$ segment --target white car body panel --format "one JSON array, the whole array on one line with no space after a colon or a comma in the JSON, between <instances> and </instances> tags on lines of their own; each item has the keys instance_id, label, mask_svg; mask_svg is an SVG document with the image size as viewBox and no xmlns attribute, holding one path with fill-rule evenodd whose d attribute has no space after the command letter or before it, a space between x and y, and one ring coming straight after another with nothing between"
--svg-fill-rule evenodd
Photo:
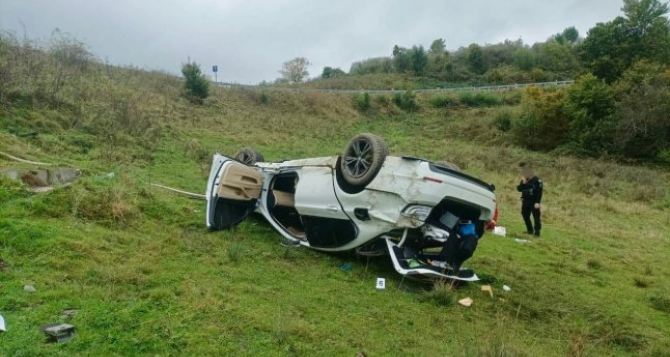
<instances>
[{"instance_id":1,"label":"white car body panel","mask_svg":"<svg viewBox=\"0 0 670 357\"><path fill-rule=\"evenodd\" d=\"M295 209L302 215L339 219L349 219L342 209L338 201L333 188L333 168L326 166L304 166L296 171L299 179L299 183L296 187L295 198Z\"/></svg>"},{"instance_id":2,"label":"white car body panel","mask_svg":"<svg viewBox=\"0 0 670 357\"><path fill-rule=\"evenodd\" d=\"M289 242L323 251L344 251L354 249L383 236L394 230L417 229L424 225L423 217L416 216L403 212L408 207L414 205L424 206L431 210L446 199L464 203L480 210L479 220L485 222L493 219L496 208L496 197L491 186L459 172L437 168L428 161L410 158L387 156L382 167L373 180L360 192L348 193L341 187L336 176L338 156L331 156L270 163L261 162L251 166L260 171L263 178L261 194L254 209L260 214ZM356 234L354 239L336 247L322 247L311 245L307 239L294 236L274 218L268 206L268 197L275 175L294 171L298 177L294 195L295 209L301 217L318 217L351 221L356 226ZM226 163L235 161L227 157L215 154L207 186L206 198L208 203L206 223L211 229L212 203L215 198L221 173L225 169ZM445 277L443 273L419 270L405 271L398 265L397 258L391 254L396 270L404 275L423 274ZM356 209L366 210L368 219L361 219L356 216ZM389 250L392 243L387 239Z\"/></svg>"}]
</instances>

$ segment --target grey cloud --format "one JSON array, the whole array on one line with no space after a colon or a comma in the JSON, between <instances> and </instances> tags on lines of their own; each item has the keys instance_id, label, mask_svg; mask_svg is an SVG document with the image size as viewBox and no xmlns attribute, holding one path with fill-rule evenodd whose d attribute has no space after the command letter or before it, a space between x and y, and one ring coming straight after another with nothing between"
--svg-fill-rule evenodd
<instances>
[{"instance_id":1,"label":"grey cloud","mask_svg":"<svg viewBox=\"0 0 670 357\"><path fill-rule=\"evenodd\" d=\"M312 63L310 74L317 75L323 66L337 66L347 71L351 62L365 58L389 55L394 44L409 46L416 44L428 46L434 38L446 37L448 48L453 49L473 43L495 43L503 40L520 38L529 43L543 40L566 27L575 25L583 35L595 23L609 20L620 13L620 0L587 0L549 1L515 0L502 1L486 0L463 1L455 0L429 1L376 0L310 1L306 0L246 1L187 0L148 1L126 0L104 1L69 0L0 0L0 28L22 35L24 28L30 38L47 38L55 28L71 34L88 45L97 56L114 64L126 64L178 73L180 64L190 58L203 65L208 73L211 64L219 64L221 78L226 81L253 83L276 78L283 61L298 56L307 57Z\"/></svg>"}]
</instances>

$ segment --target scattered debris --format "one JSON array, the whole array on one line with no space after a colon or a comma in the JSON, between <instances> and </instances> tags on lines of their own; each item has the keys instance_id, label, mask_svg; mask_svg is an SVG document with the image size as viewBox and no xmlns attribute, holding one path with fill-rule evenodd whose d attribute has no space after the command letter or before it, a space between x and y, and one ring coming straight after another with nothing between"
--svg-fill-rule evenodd
<instances>
[{"instance_id":1,"label":"scattered debris","mask_svg":"<svg viewBox=\"0 0 670 357\"><path fill-rule=\"evenodd\" d=\"M6 330L6 326L5 321L2 315L0 315L0 332L5 332Z\"/></svg>"},{"instance_id":2,"label":"scattered debris","mask_svg":"<svg viewBox=\"0 0 670 357\"><path fill-rule=\"evenodd\" d=\"M496 235L504 237L506 236L506 228L502 226L495 226L492 232L495 236Z\"/></svg>"},{"instance_id":3,"label":"scattered debris","mask_svg":"<svg viewBox=\"0 0 670 357\"><path fill-rule=\"evenodd\" d=\"M32 285L28 284L23 286L24 290L24 291L30 293L35 293L37 291L35 287Z\"/></svg>"},{"instance_id":4,"label":"scattered debris","mask_svg":"<svg viewBox=\"0 0 670 357\"><path fill-rule=\"evenodd\" d=\"M510 287L507 285L503 285L502 287L503 291L507 292L511 291L511 287Z\"/></svg>"},{"instance_id":5,"label":"scattered debris","mask_svg":"<svg viewBox=\"0 0 670 357\"><path fill-rule=\"evenodd\" d=\"M0 271L4 271L7 266L6 262L1 258L0 259Z\"/></svg>"},{"instance_id":6,"label":"scattered debris","mask_svg":"<svg viewBox=\"0 0 670 357\"><path fill-rule=\"evenodd\" d=\"M343 263L339 266L340 270L344 271L345 272L351 272L353 267L352 263L348 262L344 263Z\"/></svg>"},{"instance_id":7,"label":"scattered debris","mask_svg":"<svg viewBox=\"0 0 670 357\"><path fill-rule=\"evenodd\" d=\"M385 288L385 278L377 278L376 283L376 289L379 290L384 290Z\"/></svg>"},{"instance_id":8,"label":"scattered debris","mask_svg":"<svg viewBox=\"0 0 670 357\"><path fill-rule=\"evenodd\" d=\"M514 241L521 244L525 244L530 243L530 241L526 239L515 238Z\"/></svg>"},{"instance_id":9,"label":"scattered debris","mask_svg":"<svg viewBox=\"0 0 670 357\"><path fill-rule=\"evenodd\" d=\"M489 294L492 299L493 297L493 291L492 286L487 284L488 285L482 285L481 287L481 291Z\"/></svg>"},{"instance_id":10,"label":"scattered debris","mask_svg":"<svg viewBox=\"0 0 670 357\"><path fill-rule=\"evenodd\" d=\"M47 335L49 342L54 342L61 343L70 340L73 336L76 328L72 325L64 323L57 323L55 324L50 324L43 327L42 331Z\"/></svg>"},{"instance_id":11,"label":"scattered debris","mask_svg":"<svg viewBox=\"0 0 670 357\"><path fill-rule=\"evenodd\" d=\"M14 180L23 182L25 185L29 186L32 192L47 192L52 190L58 186L66 186L76 181L81 174L80 170L71 168L61 167L60 168L38 169L6 169L0 170L0 174Z\"/></svg>"},{"instance_id":12,"label":"scattered debris","mask_svg":"<svg viewBox=\"0 0 670 357\"><path fill-rule=\"evenodd\" d=\"M78 311L77 309L66 309L62 311L61 316L64 319L68 319L72 318L77 315Z\"/></svg>"},{"instance_id":13,"label":"scattered debris","mask_svg":"<svg viewBox=\"0 0 670 357\"><path fill-rule=\"evenodd\" d=\"M468 297L458 300L458 303L463 306L468 307L469 307L472 305L473 301L473 299L469 297Z\"/></svg>"}]
</instances>

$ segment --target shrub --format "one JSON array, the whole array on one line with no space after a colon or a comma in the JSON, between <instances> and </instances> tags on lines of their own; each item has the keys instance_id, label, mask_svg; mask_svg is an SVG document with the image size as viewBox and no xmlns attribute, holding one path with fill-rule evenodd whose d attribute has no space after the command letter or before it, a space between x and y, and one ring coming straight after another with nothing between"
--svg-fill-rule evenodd
<instances>
[{"instance_id":1,"label":"shrub","mask_svg":"<svg viewBox=\"0 0 670 357\"><path fill-rule=\"evenodd\" d=\"M186 97L191 101L197 103L202 103L203 100L209 96L209 83L206 78L201 72L199 65L194 62L187 63L182 66L182 73L185 79L184 85Z\"/></svg>"},{"instance_id":2,"label":"shrub","mask_svg":"<svg viewBox=\"0 0 670 357\"><path fill-rule=\"evenodd\" d=\"M369 93L365 92L354 95L353 99L354 101L354 105L356 109L362 112L367 112L370 108L370 97Z\"/></svg>"},{"instance_id":3,"label":"shrub","mask_svg":"<svg viewBox=\"0 0 670 357\"><path fill-rule=\"evenodd\" d=\"M435 108L442 108L455 107L459 105L460 104L457 98L454 97L450 95L436 95L432 97L429 100L430 105L434 107Z\"/></svg>"},{"instance_id":4,"label":"shrub","mask_svg":"<svg viewBox=\"0 0 670 357\"><path fill-rule=\"evenodd\" d=\"M416 101L416 95L412 91L408 90L402 93L396 93L393 99L394 103L401 109L409 112L418 110L419 107Z\"/></svg>"},{"instance_id":5,"label":"shrub","mask_svg":"<svg viewBox=\"0 0 670 357\"><path fill-rule=\"evenodd\" d=\"M568 89L566 101L566 111L570 118L570 139L574 147L583 152L592 154L609 151L612 142L614 99L612 91L608 85L590 73L581 77Z\"/></svg>"},{"instance_id":6,"label":"shrub","mask_svg":"<svg viewBox=\"0 0 670 357\"><path fill-rule=\"evenodd\" d=\"M523 92L519 90L513 90L515 91L510 91L503 94L502 99L502 103L505 105L516 105L520 104L522 98L522 94Z\"/></svg>"},{"instance_id":7,"label":"shrub","mask_svg":"<svg viewBox=\"0 0 670 357\"><path fill-rule=\"evenodd\" d=\"M507 110L503 110L503 111L498 112L495 117L494 122L497 129L503 132L508 132L512 127L512 115L511 111Z\"/></svg>"},{"instance_id":8,"label":"shrub","mask_svg":"<svg viewBox=\"0 0 670 357\"><path fill-rule=\"evenodd\" d=\"M479 92L464 92L459 97L459 101L464 105L471 107L482 107L493 106L502 104L502 99L498 96L489 93Z\"/></svg>"},{"instance_id":9,"label":"shrub","mask_svg":"<svg viewBox=\"0 0 670 357\"><path fill-rule=\"evenodd\" d=\"M260 103L264 105L269 103L269 96L264 92L262 92L259 98Z\"/></svg>"},{"instance_id":10,"label":"shrub","mask_svg":"<svg viewBox=\"0 0 670 357\"><path fill-rule=\"evenodd\" d=\"M534 150L551 150L566 142L569 136L569 131L570 123L565 111L565 91L561 90L551 91L544 91L538 88L531 87L526 90L522 102L522 114L519 120L515 121L512 126L512 130L515 140L521 145Z\"/></svg>"}]
</instances>

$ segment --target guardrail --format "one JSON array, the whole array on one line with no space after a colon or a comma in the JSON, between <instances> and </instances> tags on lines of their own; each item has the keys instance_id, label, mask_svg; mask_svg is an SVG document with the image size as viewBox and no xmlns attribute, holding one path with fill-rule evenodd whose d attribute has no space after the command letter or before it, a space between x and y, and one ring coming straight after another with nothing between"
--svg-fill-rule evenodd
<instances>
[{"instance_id":1,"label":"guardrail","mask_svg":"<svg viewBox=\"0 0 670 357\"><path fill-rule=\"evenodd\" d=\"M567 86L573 84L575 80L564 80L562 81L541 82L501 85L471 86L456 87L412 89L413 92L420 93L459 91L505 91L533 87L558 87ZM265 86L237 84L231 83L223 83L219 82L214 84L224 88L234 88L255 89L274 90L300 92L313 92L336 93L356 93L367 92L373 94L388 94L401 93L406 91L406 89L330 89L320 88L298 87Z\"/></svg>"}]
</instances>

